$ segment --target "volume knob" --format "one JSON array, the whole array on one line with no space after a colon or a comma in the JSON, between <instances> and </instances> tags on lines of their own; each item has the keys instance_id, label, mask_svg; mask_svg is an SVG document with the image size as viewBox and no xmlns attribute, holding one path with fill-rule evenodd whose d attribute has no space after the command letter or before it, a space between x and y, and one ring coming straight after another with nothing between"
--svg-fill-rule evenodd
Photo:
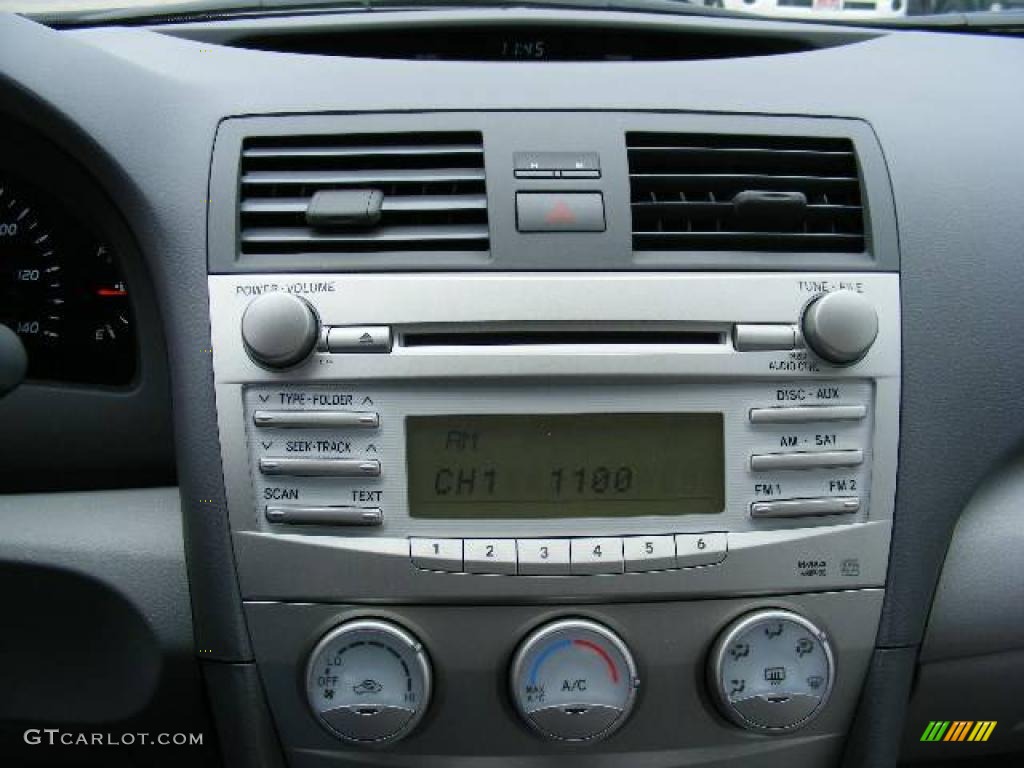
<instances>
[{"instance_id":1,"label":"volume knob","mask_svg":"<svg viewBox=\"0 0 1024 768\"><path fill-rule=\"evenodd\" d=\"M808 347L820 358L837 365L849 365L863 358L873 345L878 332L878 317L874 306L861 294L848 290L839 290L819 296L805 310L802 322L803 336Z\"/></svg>"},{"instance_id":2,"label":"volume knob","mask_svg":"<svg viewBox=\"0 0 1024 768\"><path fill-rule=\"evenodd\" d=\"M241 332L246 349L252 359L261 366L273 369L283 369L299 363L311 353L316 344L319 328L319 320L313 308L306 300L290 294L274 293L255 298L247 307L242 317Z\"/></svg>"}]
</instances>

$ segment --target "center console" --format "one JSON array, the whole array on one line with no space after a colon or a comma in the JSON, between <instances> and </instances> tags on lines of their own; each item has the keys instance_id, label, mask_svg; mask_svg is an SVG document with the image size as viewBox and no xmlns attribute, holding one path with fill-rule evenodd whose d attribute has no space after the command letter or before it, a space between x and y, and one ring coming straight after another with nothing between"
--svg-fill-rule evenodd
<instances>
[{"instance_id":1,"label":"center console","mask_svg":"<svg viewBox=\"0 0 1024 768\"><path fill-rule=\"evenodd\" d=\"M294 765L545 765L556 757L567 764L696 765L827 765L839 756L874 645L886 579L897 462L900 368L899 289L891 199L872 134L856 121L748 119L677 115L445 115L238 119L221 126L214 157L213 184L230 190L211 212L210 305L219 434L237 569L258 666L282 740Z\"/></svg>"}]
</instances>

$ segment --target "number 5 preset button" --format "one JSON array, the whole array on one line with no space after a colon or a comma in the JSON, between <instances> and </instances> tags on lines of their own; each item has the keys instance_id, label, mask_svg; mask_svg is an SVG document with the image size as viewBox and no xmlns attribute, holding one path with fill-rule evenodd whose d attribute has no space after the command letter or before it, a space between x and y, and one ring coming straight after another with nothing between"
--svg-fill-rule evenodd
<instances>
[{"instance_id":1,"label":"number 5 preset button","mask_svg":"<svg viewBox=\"0 0 1024 768\"><path fill-rule=\"evenodd\" d=\"M519 539L517 542L519 571L519 575L567 575L571 573L570 544L569 539Z\"/></svg>"},{"instance_id":2,"label":"number 5 preset button","mask_svg":"<svg viewBox=\"0 0 1024 768\"><path fill-rule=\"evenodd\" d=\"M572 539L570 551L571 559L571 573L580 575L599 574L619 574L624 572L623 549L623 540L618 537L601 537L599 538L584 538Z\"/></svg>"},{"instance_id":3,"label":"number 5 preset button","mask_svg":"<svg viewBox=\"0 0 1024 768\"><path fill-rule=\"evenodd\" d=\"M625 572L642 572L673 569L677 567L675 542L672 535L655 535L651 536L632 536L623 538L625 567Z\"/></svg>"}]
</instances>

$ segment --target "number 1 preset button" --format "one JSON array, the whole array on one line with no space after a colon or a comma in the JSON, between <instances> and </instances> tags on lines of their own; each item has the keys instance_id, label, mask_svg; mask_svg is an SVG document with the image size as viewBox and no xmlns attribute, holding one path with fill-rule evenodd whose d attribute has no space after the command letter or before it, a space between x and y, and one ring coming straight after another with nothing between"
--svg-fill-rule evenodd
<instances>
[{"instance_id":1,"label":"number 1 preset button","mask_svg":"<svg viewBox=\"0 0 1024 768\"><path fill-rule=\"evenodd\" d=\"M623 540L619 537L601 537L599 538L584 538L572 539L570 551L571 559L571 573L575 575L606 574L619 574L624 572L623 547Z\"/></svg>"},{"instance_id":2,"label":"number 1 preset button","mask_svg":"<svg viewBox=\"0 0 1024 768\"><path fill-rule=\"evenodd\" d=\"M570 539L519 539L517 542L519 571L519 575L571 575Z\"/></svg>"},{"instance_id":3,"label":"number 1 preset button","mask_svg":"<svg viewBox=\"0 0 1024 768\"><path fill-rule=\"evenodd\" d=\"M463 567L463 541L459 539L410 538L410 552L413 565L419 569L452 572L461 572Z\"/></svg>"}]
</instances>

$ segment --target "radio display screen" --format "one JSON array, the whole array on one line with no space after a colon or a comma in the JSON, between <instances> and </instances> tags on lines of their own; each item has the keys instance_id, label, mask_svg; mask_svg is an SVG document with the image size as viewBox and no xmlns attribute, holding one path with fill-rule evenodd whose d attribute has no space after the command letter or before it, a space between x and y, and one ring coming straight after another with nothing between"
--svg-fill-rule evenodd
<instances>
[{"instance_id":1,"label":"radio display screen","mask_svg":"<svg viewBox=\"0 0 1024 768\"><path fill-rule=\"evenodd\" d=\"M409 510L411 517L437 519L501 519L706 514L721 513L724 508L724 450L722 413L590 413L586 414L408 416L406 423Z\"/></svg>"}]
</instances>

